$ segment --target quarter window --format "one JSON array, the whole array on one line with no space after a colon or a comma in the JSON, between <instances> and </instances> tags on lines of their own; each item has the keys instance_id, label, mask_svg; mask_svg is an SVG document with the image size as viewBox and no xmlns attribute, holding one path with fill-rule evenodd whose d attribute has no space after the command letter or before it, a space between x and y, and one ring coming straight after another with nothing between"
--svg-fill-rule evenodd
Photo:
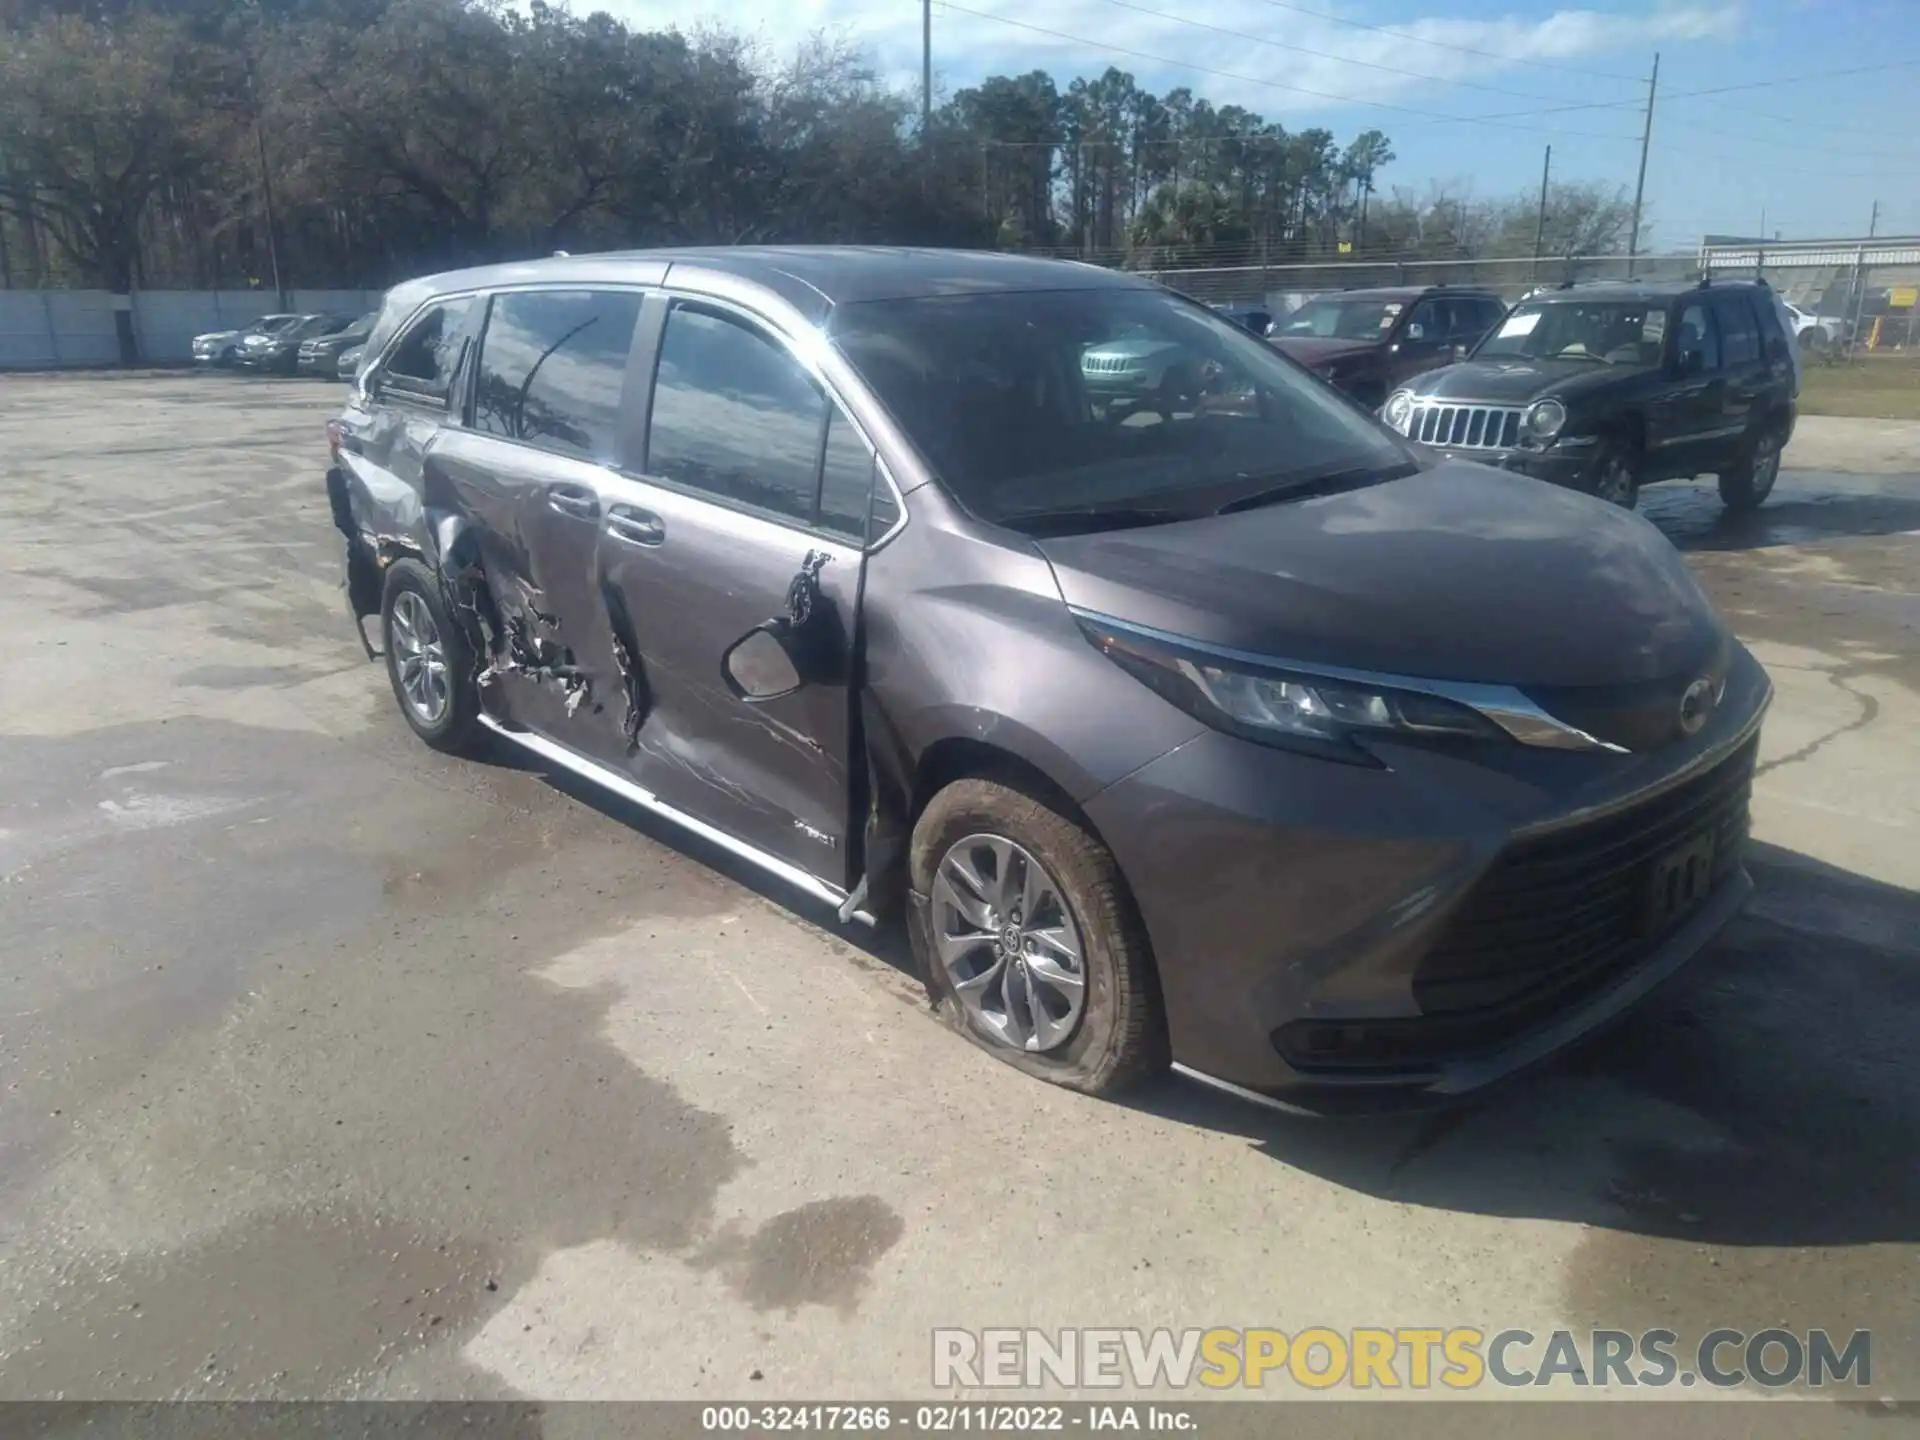
<instances>
[{"instance_id":1,"label":"quarter window","mask_svg":"<svg viewBox=\"0 0 1920 1440\"><path fill-rule=\"evenodd\" d=\"M822 444L829 403L824 394L793 358L764 335L730 318L687 306L677 306L669 313L661 343L650 422L647 469L657 476L738 503L811 524L815 517Z\"/></svg>"},{"instance_id":2,"label":"quarter window","mask_svg":"<svg viewBox=\"0 0 1920 1440\"><path fill-rule=\"evenodd\" d=\"M1749 365L1760 359L1760 338L1752 310L1742 295L1735 294L1716 300L1713 308L1720 327L1724 361L1729 366Z\"/></svg>"},{"instance_id":3,"label":"quarter window","mask_svg":"<svg viewBox=\"0 0 1920 1440\"><path fill-rule=\"evenodd\" d=\"M629 351L640 306L639 294L616 291L528 291L496 295L492 301L482 341L472 428L562 454L604 463L616 459L619 417Z\"/></svg>"},{"instance_id":4,"label":"quarter window","mask_svg":"<svg viewBox=\"0 0 1920 1440\"><path fill-rule=\"evenodd\" d=\"M875 462L865 443L845 414L836 405L829 416L821 481L819 523L823 529L863 542L868 538L868 510L875 483Z\"/></svg>"},{"instance_id":5,"label":"quarter window","mask_svg":"<svg viewBox=\"0 0 1920 1440\"><path fill-rule=\"evenodd\" d=\"M446 397L459 356L458 343L473 297L464 297L435 304L419 317L403 336L383 370L386 376L401 383L410 392L441 399Z\"/></svg>"},{"instance_id":6,"label":"quarter window","mask_svg":"<svg viewBox=\"0 0 1920 1440\"><path fill-rule=\"evenodd\" d=\"M1676 353L1682 357L1696 352L1703 356L1701 370L1711 373L1720 369L1720 355L1717 335L1706 306L1699 303L1690 303L1681 311L1676 340Z\"/></svg>"}]
</instances>

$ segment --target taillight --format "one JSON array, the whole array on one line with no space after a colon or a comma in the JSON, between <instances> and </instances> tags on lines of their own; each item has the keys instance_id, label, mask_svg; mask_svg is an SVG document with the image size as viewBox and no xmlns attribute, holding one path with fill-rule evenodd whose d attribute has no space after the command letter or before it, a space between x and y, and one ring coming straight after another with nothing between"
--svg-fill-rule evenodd
<instances>
[{"instance_id":1,"label":"taillight","mask_svg":"<svg viewBox=\"0 0 1920 1440\"><path fill-rule=\"evenodd\" d=\"M345 438L345 428L342 422L336 419L326 422L326 432L330 455L335 462L340 461Z\"/></svg>"}]
</instances>

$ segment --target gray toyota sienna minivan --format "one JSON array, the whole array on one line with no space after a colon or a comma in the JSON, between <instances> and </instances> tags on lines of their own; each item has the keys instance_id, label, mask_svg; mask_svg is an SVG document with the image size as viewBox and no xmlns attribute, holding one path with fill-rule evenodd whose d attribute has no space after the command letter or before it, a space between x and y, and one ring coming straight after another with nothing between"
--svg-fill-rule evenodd
<instances>
[{"instance_id":1,"label":"gray toyota sienna minivan","mask_svg":"<svg viewBox=\"0 0 1920 1440\"><path fill-rule=\"evenodd\" d=\"M375 617L400 713L426 743L452 750L495 735L693 831L834 908L841 923L902 910L930 994L962 1033L1032 1076L1102 1094L1165 1065L1247 1097L1318 1110L1457 1094L1519 1070L1620 1013L1707 944L1750 892L1741 859L1767 675L1722 625L1671 545L1641 517L1534 480L1424 455L1267 345L1193 301L1106 269L1005 255L853 248L728 248L562 258L431 276L388 295L344 415L330 424L329 490L357 620Z\"/></svg>"}]
</instances>

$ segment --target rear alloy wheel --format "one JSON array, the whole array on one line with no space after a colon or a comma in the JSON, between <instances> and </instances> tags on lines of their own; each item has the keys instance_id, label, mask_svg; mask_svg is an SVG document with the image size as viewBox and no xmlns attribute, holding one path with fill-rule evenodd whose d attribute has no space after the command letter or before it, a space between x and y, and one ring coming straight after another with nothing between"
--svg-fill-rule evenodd
<instances>
[{"instance_id":1,"label":"rear alloy wheel","mask_svg":"<svg viewBox=\"0 0 1920 1440\"><path fill-rule=\"evenodd\" d=\"M1747 453L1735 467L1719 477L1719 493L1728 510L1749 511L1758 508L1769 496L1777 480L1781 462L1782 443L1778 429L1770 426L1758 435Z\"/></svg>"},{"instance_id":2,"label":"rear alloy wheel","mask_svg":"<svg viewBox=\"0 0 1920 1440\"><path fill-rule=\"evenodd\" d=\"M478 696L474 658L463 633L449 616L434 573L416 559L398 559L388 567L381 605L383 638L390 681L404 720L431 747L455 753L469 749L478 737Z\"/></svg>"},{"instance_id":3,"label":"rear alloy wheel","mask_svg":"<svg viewBox=\"0 0 1920 1440\"><path fill-rule=\"evenodd\" d=\"M1596 497L1627 510L1636 509L1639 492L1639 457L1636 449L1625 440L1609 440L1603 447L1595 462L1591 490Z\"/></svg>"},{"instance_id":4,"label":"rear alloy wheel","mask_svg":"<svg viewBox=\"0 0 1920 1440\"><path fill-rule=\"evenodd\" d=\"M1110 851L1080 823L1033 796L996 781L970 779L955 782L934 796L916 825L910 850L913 946L931 995L951 1025L990 1053L1029 1074L1084 1093L1112 1094L1160 1068L1166 1053L1158 990L1145 938Z\"/></svg>"}]
</instances>

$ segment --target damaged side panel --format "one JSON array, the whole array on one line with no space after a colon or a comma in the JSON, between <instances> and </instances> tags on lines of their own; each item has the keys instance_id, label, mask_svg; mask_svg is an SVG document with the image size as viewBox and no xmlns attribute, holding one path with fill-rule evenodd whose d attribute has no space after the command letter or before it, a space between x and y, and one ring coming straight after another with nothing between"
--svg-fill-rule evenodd
<instances>
[{"instance_id":1,"label":"damaged side panel","mask_svg":"<svg viewBox=\"0 0 1920 1440\"><path fill-rule=\"evenodd\" d=\"M495 717L555 737L590 759L622 766L645 706L641 664L597 574L596 553L600 527L600 467L469 432L449 430L437 441L426 460L424 482L429 506L462 517L467 544L443 566L458 603L484 620L482 704Z\"/></svg>"}]
</instances>

